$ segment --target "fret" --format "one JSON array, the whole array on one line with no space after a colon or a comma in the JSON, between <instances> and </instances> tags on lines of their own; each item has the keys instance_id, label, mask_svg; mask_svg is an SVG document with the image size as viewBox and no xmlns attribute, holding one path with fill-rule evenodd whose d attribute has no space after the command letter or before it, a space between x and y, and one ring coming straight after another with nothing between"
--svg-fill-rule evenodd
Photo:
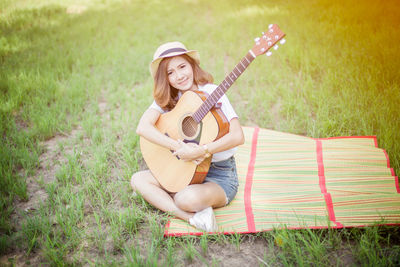
<instances>
[{"instance_id":1,"label":"fret","mask_svg":"<svg viewBox=\"0 0 400 267\"><path fill-rule=\"evenodd\" d=\"M225 88L223 89L227 89L225 91L232 85L230 84L229 84L225 79L223 83Z\"/></svg>"},{"instance_id":2,"label":"fret","mask_svg":"<svg viewBox=\"0 0 400 267\"><path fill-rule=\"evenodd\" d=\"M210 110L214 107L217 102L218 98L216 101L210 101L209 104L210 108L208 109Z\"/></svg>"},{"instance_id":3,"label":"fret","mask_svg":"<svg viewBox=\"0 0 400 267\"><path fill-rule=\"evenodd\" d=\"M198 123L200 123L201 120L200 120L198 115L196 114L198 114L196 110L195 114L194 112L192 116L194 120Z\"/></svg>"},{"instance_id":4,"label":"fret","mask_svg":"<svg viewBox=\"0 0 400 267\"><path fill-rule=\"evenodd\" d=\"M232 80L232 79L229 75L226 77L230 79L230 84L233 84L234 80Z\"/></svg>"},{"instance_id":5,"label":"fret","mask_svg":"<svg viewBox=\"0 0 400 267\"><path fill-rule=\"evenodd\" d=\"M223 93L222 89L223 91L222 86L221 84L220 86L215 89L215 91L210 95L214 95L216 97L214 98L213 99L213 103L215 104L224 92Z\"/></svg>"},{"instance_id":6,"label":"fret","mask_svg":"<svg viewBox=\"0 0 400 267\"><path fill-rule=\"evenodd\" d=\"M208 102L206 105L202 107L202 113L205 114L206 114L209 109L211 108Z\"/></svg>"},{"instance_id":7,"label":"fret","mask_svg":"<svg viewBox=\"0 0 400 267\"><path fill-rule=\"evenodd\" d=\"M251 62L247 59L246 55L244 58L246 59L247 63L248 66L250 63Z\"/></svg>"},{"instance_id":8,"label":"fret","mask_svg":"<svg viewBox=\"0 0 400 267\"><path fill-rule=\"evenodd\" d=\"M211 109L212 107L213 100L209 97L210 98L207 98L203 105L206 105L207 107L207 109Z\"/></svg>"},{"instance_id":9,"label":"fret","mask_svg":"<svg viewBox=\"0 0 400 267\"><path fill-rule=\"evenodd\" d=\"M220 98L221 96L221 92L216 90L210 95L213 96L212 99L209 100L212 100L213 105L215 105Z\"/></svg>"},{"instance_id":10,"label":"fret","mask_svg":"<svg viewBox=\"0 0 400 267\"><path fill-rule=\"evenodd\" d=\"M204 118L204 117L208 112L211 108L210 109L209 105L201 105L201 106L198 111L200 116L203 118Z\"/></svg>"},{"instance_id":11,"label":"fret","mask_svg":"<svg viewBox=\"0 0 400 267\"><path fill-rule=\"evenodd\" d=\"M207 113L205 109L204 108L202 109L200 114L202 115L200 116L204 118L206 114Z\"/></svg>"},{"instance_id":12,"label":"fret","mask_svg":"<svg viewBox=\"0 0 400 267\"><path fill-rule=\"evenodd\" d=\"M241 73L239 69L238 71L238 67L236 65L233 71L234 74L235 72L236 77L239 77ZM235 71L236 69L239 73L240 74L236 74Z\"/></svg>"},{"instance_id":13,"label":"fret","mask_svg":"<svg viewBox=\"0 0 400 267\"><path fill-rule=\"evenodd\" d=\"M192 116L198 123L203 119L206 115L215 105L218 101L225 93L231 86L235 81L243 72L250 64L254 59L249 52L244 58L242 58L229 75L227 75L223 81L214 91L204 102Z\"/></svg>"},{"instance_id":14,"label":"fret","mask_svg":"<svg viewBox=\"0 0 400 267\"><path fill-rule=\"evenodd\" d=\"M195 121L198 122L198 119L196 111L192 116Z\"/></svg>"},{"instance_id":15,"label":"fret","mask_svg":"<svg viewBox=\"0 0 400 267\"><path fill-rule=\"evenodd\" d=\"M213 102L217 102L218 100L219 99L215 96L217 95L211 95Z\"/></svg>"},{"instance_id":16,"label":"fret","mask_svg":"<svg viewBox=\"0 0 400 267\"><path fill-rule=\"evenodd\" d=\"M245 67L247 66L243 65L243 62L241 60L240 63L241 65L242 63L243 68L242 72L247 68Z\"/></svg>"},{"instance_id":17,"label":"fret","mask_svg":"<svg viewBox=\"0 0 400 267\"><path fill-rule=\"evenodd\" d=\"M199 121L197 122L200 122L202 120L203 116L201 113L202 113L202 109L200 109L196 111L196 113L198 116Z\"/></svg>"},{"instance_id":18,"label":"fret","mask_svg":"<svg viewBox=\"0 0 400 267\"><path fill-rule=\"evenodd\" d=\"M240 73L241 74L245 69L246 68L241 69L241 67L238 63L237 67ZM240 63L241 63L241 62L240 61Z\"/></svg>"},{"instance_id":19,"label":"fret","mask_svg":"<svg viewBox=\"0 0 400 267\"><path fill-rule=\"evenodd\" d=\"M211 103L206 107L204 108L202 113L204 114L203 117L205 116L212 107L212 105L210 105Z\"/></svg>"},{"instance_id":20,"label":"fret","mask_svg":"<svg viewBox=\"0 0 400 267\"><path fill-rule=\"evenodd\" d=\"M218 98L221 98L224 94L229 88L230 87L225 87L225 85L221 84L221 90L222 91L218 92Z\"/></svg>"}]
</instances>

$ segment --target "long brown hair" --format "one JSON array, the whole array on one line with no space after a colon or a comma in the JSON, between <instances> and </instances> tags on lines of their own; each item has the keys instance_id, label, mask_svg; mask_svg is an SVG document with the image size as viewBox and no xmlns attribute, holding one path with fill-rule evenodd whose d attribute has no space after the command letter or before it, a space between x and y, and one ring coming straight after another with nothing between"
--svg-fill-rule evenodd
<instances>
[{"instance_id":1,"label":"long brown hair","mask_svg":"<svg viewBox=\"0 0 400 267\"><path fill-rule=\"evenodd\" d=\"M170 110L174 108L177 102L177 98L179 90L171 86L170 86L167 74L167 68L168 64L172 57L168 57L163 59L160 63L158 69L154 78L154 83L153 96L157 104L163 109ZM200 68L200 66L189 56L185 54L180 55L187 60L191 66L193 70L193 82L197 85L204 85L208 83L212 83L213 79L212 75Z\"/></svg>"}]
</instances>

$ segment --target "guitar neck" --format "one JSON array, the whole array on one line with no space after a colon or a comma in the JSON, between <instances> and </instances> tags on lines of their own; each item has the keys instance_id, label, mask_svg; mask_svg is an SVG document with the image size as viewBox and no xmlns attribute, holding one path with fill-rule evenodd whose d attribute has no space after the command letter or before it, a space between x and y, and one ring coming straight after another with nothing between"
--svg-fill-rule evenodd
<instances>
[{"instance_id":1,"label":"guitar neck","mask_svg":"<svg viewBox=\"0 0 400 267\"><path fill-rule=\"evenodd\" d=\"M200 123L206 115L215 105L218 101L226 92L232 85L237 79L246 69L255 58L254 54L249 51L235 67L230 74L226 76L224 80L204 102L192 116L197 123Z\"/></svg>"}]
</instances>

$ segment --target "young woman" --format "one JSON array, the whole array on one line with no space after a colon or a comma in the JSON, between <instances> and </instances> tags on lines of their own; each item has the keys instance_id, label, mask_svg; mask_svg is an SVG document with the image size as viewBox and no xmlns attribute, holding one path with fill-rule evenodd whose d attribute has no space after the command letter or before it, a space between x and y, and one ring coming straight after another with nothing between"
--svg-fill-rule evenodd
<instances>
[{"instance_id":1,"label":"young woman","mask_svg":"<svg viewBox=\"0 0 400 267\"><path fill-rule=\"evenodd\" d=\"M237 116L228 99L225 95L220 99L221 109L229 122L229 132L218 140L201 146L193 143L187 144L181 141L170 138L159 131L155 126L160 115L173 109L181 95L189 90L196 91L204 91L210 94L217 88L213 83L213 77L199 67L199 55L197 51L189 50L180 42L171 42L162 45L157 49L150 65L150 71L154 80L153 103L143 114L137 127L137 133L152 142L172 150L181 160L190 161L199 164L212 153L212 162L205 181L201 184L195 184L189 185L179 192L172 194L164 190L149 170L138 172L132 176L131 183L134 190L141 194L146 201L162 211L171 213L180 218L187 221L192 225L201 230L213 232L217 230L213 208L222 207L230 203L236 194L238 186L238 181L234 156L236 146L243 144L244 136Z\"/></svg>"}]
</instances>

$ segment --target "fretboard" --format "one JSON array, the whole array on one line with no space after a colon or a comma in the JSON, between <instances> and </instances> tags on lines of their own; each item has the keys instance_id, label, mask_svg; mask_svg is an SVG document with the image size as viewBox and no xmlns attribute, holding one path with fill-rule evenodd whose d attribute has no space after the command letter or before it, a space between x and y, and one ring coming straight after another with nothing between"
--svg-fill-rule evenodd
<instances>
[{"instance_id":1,"label":"fretboard","mask_svg":"<svg viewBox=\"0 0 400 267\"><path fill-rule=\"evenodd\" d=\"M230 74L226 76L224 80L204 102L192 116L197 123L200 123L205 116L215 105L218 101L226 92L232 85L237 79L246 69L254 59L253 55L249 51L246 56L242 58L242 60L238 63Z\"/></svg>"}]
</instances>

